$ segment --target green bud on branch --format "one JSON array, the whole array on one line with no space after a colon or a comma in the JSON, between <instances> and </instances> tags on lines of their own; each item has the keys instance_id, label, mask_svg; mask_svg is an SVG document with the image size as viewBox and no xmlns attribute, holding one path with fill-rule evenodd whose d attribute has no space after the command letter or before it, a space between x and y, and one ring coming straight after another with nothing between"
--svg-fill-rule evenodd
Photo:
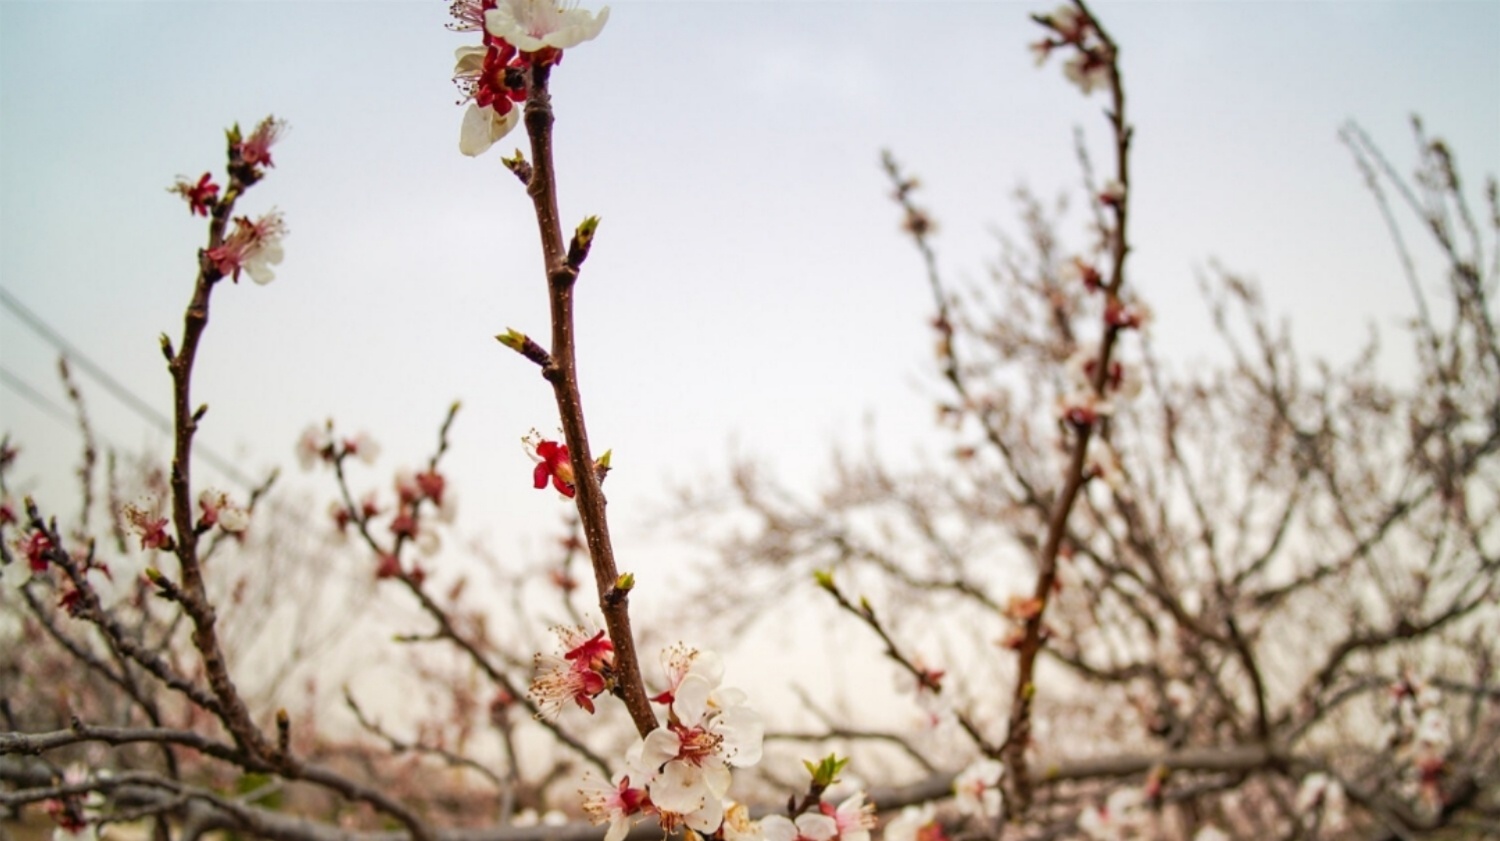
<instances>
[{"instance_id":1,"label":"green bud on branch","mask_svg":"<svg viewBox=\"0 0 1500 841\"><path fill-rule=\"evenodd\" d=\"M551 364L551 357L547 350L542 347L528 336L508 327L505 334L498 334L494 337L502 344L521 354L525 358L541 367L546 368Z\"/></svg>"},{"instance_id":2,"label":"green bud on branch","mask_svg":"<svg viewBox=\"0 0 1500 841\"><path fill-rule=\"evenodd\" d=\"M587 257L600 220L598 216L589 216L577 228L570 244L567 257L567 265L576 271Z\"/></svg>"},{"instance_id":3,"label":"green bud on branch","mask_svg":"<svg viewBox=\"0 0 1500 841\"><path fill-rule=\"evenodd\" d=\"M529 185L532 177L533 171L531 164L526 161L523 152L518 148L511 159L502 157L501 161L524 185Z\"/></svg>"},{"instance_id":4,"label":"green bud on branch","mask_svg":"<svg viewBox=\"0 0 1500 841\"><path fill-rule=\"evenodd\" d=\"M850 760L846 757L841 759L835 754L831 754L816 763L804 760L803 764L810 774L813 786L824 789L838 782L838 776Z\"/></svg>"}]
</instances>

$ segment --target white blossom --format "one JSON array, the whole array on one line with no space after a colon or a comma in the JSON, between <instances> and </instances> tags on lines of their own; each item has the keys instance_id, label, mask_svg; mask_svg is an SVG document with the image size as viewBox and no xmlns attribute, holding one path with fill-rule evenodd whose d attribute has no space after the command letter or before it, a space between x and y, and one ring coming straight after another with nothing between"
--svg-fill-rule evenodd
<instances>
[{"instance_id":1,"label":"white blossom","mask_svg":"<svg viewBox=\"0 0 1500 841\"><path fill-rule=\"evenodd\" d=\"M997 760L985 758L976 761L958 774L953 783L956 807L962 814L983 816L988 819L998 817L1003 803L999 782L1004 773L1004 766Z\"/></svg>"},{"instance_id":2,"label":"white blossom","mask_svg":"<svg viewBox=\"0 0 1500 841\"><path fill-rule=\"evenodd\" d=\"M1123 788L1112 792L1103 804L1086 808L1078 819L1078 828L1095 841L1120 841L1138 828L1144 817L1144 796L1138 788Z\"/></svg>"},{"instance_id":3,"label":"white blossom","mask_svg":"<svg viewBox=\"0 0 1500 841\"><path fill-rule=\"evenodd\" d=\"M670 703L669 725L652 731L629 751L626 762L645 778L653 804L663 812L678 816L689 827L704 834L715 832L724 818L724 800L731 782L730 767L749 767L761 759L764 723L759 714L745 704L746 695L738 689L718 687L723 671L722 662L714 652L700 652L679 646L669 651L663 658L673 688L657 697Z\"/></svg>"},{"instance_id":4,"label":"white blossom","mask_svg":"<svg viewBox=\"0 0 1500 841\"><path fill-rule=\"evenodd\" d=\"M606 6L597 13L578 8L573 4L561 4L552 0L500 0L496 7L485 13L485 29L491 35L507 42L522 52L536 52L547 48L566 49L597 37L607 21L610 9Z\"/></svg>"}]
</instances>

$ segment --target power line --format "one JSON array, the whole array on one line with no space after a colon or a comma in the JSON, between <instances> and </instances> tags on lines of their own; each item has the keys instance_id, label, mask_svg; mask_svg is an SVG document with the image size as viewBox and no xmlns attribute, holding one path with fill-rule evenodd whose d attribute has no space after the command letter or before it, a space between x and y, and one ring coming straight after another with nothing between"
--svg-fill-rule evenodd
<instances>
[{"instance_id":1,"label":"power line","mask_svg":"<svg viewBox=\"0 0 1500 841\"><path fill-rule=\"evenodd\" d=\"M62 406L48 397L25 381L0 365L0 382L7 386L36 407L56 419L65 422L70 422L74 420L71 414Z\"/></svg>"},{"instance_id":2,"label":"power line","mask_svg":"<svg viewBox=\"0 0 1500 841\"><path fill-rule=\"evenodd\" d=\"M4 287L0 285L0 303L37 334L97 381L111 394L128 408L169 436L176 434L171 420L121 383L23 304ZM228 478L247 489L254 489L260 485L234 466L233 462L201 443L195 443L193 453ZM17 379L13 385L11 376L7 374L5 382L23 393L28 391L45 401L39 392Z\"/></svg>"}]
</instances>

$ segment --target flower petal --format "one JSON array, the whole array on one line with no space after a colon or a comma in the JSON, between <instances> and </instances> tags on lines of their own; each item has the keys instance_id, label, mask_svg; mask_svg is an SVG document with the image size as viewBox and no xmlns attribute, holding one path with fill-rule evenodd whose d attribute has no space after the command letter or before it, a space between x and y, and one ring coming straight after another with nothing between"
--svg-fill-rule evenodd
<instances>
[{"instance_id":1,"label":"flower petal","mask_svg":"<svg viewBox=\"0 0 1500 841\"><path fill-rule=\"evenodd\" d=\"M674 760L668 763L661 774L652 783L649 790L652 803L660 810L686 815L696 812L706 806L711 793L700 770L686 762Z\"/></svg>"}]
</instances>

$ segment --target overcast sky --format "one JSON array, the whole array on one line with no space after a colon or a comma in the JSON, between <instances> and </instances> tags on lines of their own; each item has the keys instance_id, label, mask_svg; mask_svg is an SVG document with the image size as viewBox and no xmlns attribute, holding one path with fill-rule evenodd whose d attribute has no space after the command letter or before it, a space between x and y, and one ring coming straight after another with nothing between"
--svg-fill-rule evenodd
<instances>
[{"instance_id":1,"label":"overcast sky","mask_svg":"<svg viewBox=\"0 0 1500 841\"><path fill-rule=\"evenodd\" d=\"M459 96L451 81L453 49L476 39L446 31L446 2L0 2L0 284L138 396L167 411L170 385L155 337L178 334L206 226L165 190L177 174L222 173L224 127L275 113L291 123L270 176L240 203L246 213L281 208L291 231L275 283L219 287L199 366L196 399L211 405L199 440L256 473L289 464L299 430L328 416L385 444L378 476L425 458L448 403L463 400L449 463L467 531L492 537L503 552L535 546L562 511L555 494L532 491L521 435L557 427L547 384L491 338L506 327L546 334L545 295L529 201L498 159L519 137L477 161L458 154ZM565 227L593 213L604 219L578 291L582 387L596 450L615 449L610 503L625 568L650 569L668 485L720 476L731 452L755 454L809 488L834 442L859 440L868 415L884 448L898 458L933 446L927 293L915 251L901 237L878 157L888 147L923 180L945 271L955 280L979 276L995 251L992 230L1015 227L1009 193L1022 183L1047 196L1078 188L1071 133L1080 125L1103 162L1102 94L1088 100L1026 52L1044 3L619 2L599 40L572 49L554 76L560 192ZM1120 43L1136 138L1133 280L1158 312L1162 351L1186 367L1208 352L1195 276L1213 258L1259 279L1311 350L1338 358L1374 323L1391 332L1407 294L1377 213L1335 132L1355 118L1403 167L1413 159L1407 117L1414 111L1450 142L1473 186L1500 165L1500 2L1100 3L1096 11ZM46 407L65 402L53 370L57 351L7 310L0 310L0 425L24 450L17 474L58 514L73 511L66 479L79 438ZM167 439L84 376L87 397L103 437L123 450L168 452Z\"/></svg>"}]
</instances>

